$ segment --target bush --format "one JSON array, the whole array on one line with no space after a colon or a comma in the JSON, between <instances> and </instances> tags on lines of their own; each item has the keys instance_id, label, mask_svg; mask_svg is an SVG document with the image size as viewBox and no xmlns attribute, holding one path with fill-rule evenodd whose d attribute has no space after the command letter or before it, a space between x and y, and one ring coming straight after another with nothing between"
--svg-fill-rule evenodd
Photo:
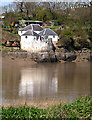
<instances>
[{"instance_id":1,"label":"bush","mask_svg":"<svg viewBox=\"0 0 92 120\"><path fill-rule=\"evenodd\" d=\"M66 37L64 37L60 40L61 42L61 46L62 46L67 49L72 48L73 48L73 44L74 44L72 37L71 39Z\"/></svg>"},{"instance_id":2,"label":"bush","mask_svg":"<svg viewBox=\"0 0 92 120\"><path fill-rule=\"evenodd\" d=\"M68 30L64 30L63 32L62 30L59 36L59 41L61 44L61 46L65 47L67 49L75 47L74 46L74 41L72 37L72 32Z\"/></svg>"},{"instance_id":3,"label":"bush","mask_svg":"<svg viewBox=\"0 0 92 120\"><path fill-rule=\"evenodd\" d=\"M74 42L75 47L81 47L79 48L89 47L90 45L90 40L88 40L88 36L86 31L81 29L80 28L78 32L77 30L74 34L74 38L75 44Z\"/></svg>"},{"instance_id":4,"label":"bush","mask_svg":"<svg viewBox=\"0 0 92 120\"><path fill-rule=\"evenodd\" d=\"M58 35L59 36L60 35L62 31L60 29L55 31Z\"/></svg>"},{"instance_id":5,"label":"bush","mask_svg":"<svg viewBox=\"0 0 92 120\"><path fill-rule=\"evenodd\" d=\"M64 30L63 32L63 36L70 38L74 37L73 36L71 31L69 30Z\"/></svg>"}]
</instances>

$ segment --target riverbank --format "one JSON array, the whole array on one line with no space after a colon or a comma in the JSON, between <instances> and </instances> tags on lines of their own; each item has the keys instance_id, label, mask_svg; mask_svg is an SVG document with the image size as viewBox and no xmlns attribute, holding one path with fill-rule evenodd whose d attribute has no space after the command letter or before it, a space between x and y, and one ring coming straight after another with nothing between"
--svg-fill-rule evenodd
<instances>
[{"instance_id":1,"label":"riverbank","mask_svg":"<svg viewBox=\"0 0 92 120\"><path fill-rule=\"evenodd\" d=\"M37 107L31 106L26 105L28 104L22 105L24 106L14 107L12 106L7 108L3 107L2 108L2 112L1 110L2 116L1 114L2 119L7 119L5 118L10 119L49 119L47 120L53 119L57 119L55 118L60 119L91 119L92 117L92 111L91 106L92 98L89 96L85 96L87 97L82 97L78 99L72 103L70 103L72 104L68 103L62 105L61 103L57 105L53 105L52 107L49 107L45 109L41 109Z\"/></svg>"},{"instance_id":2,"label":"riverbank","mask_svg":"<svg viewBox=\"0 0 92 120\"><path fill-rule=\"evenodd\" d=\"M17 66L30 66L35 64L37 63L33 61L29 58L16 58L12 56L4 55L6 56L2 56L2 65L13 65L13 64Z\"/></svg>"},{"instance_id":3,"label":"riverbank","mask_svg":"<svg viewBox=\"0 0 92 120\"><path fill-rule=\"evenodd\" d=\"M90 51L83 51L67 52L62 52L58 51L54 52L55 51L46 52L30 53L29 53L25 51L19 51L17 52L9 52L2 54L3 59L7 59L11 61L12 62L14 61L19 64L20 62L21 66L23 64L28 64L28 65L41 62L62 62L60 63L69 62L74 62L76 63L81 62L85 62L92 61L92 52Z\"/></svg>"}]
</instances>

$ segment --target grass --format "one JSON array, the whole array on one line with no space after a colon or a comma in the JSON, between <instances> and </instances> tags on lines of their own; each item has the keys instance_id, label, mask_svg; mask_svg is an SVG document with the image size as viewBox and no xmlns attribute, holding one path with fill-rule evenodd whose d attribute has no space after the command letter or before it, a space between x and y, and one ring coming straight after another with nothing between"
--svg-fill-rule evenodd
<instances>
[{"instance_id":1,"label":"grass","mask_svg":"<svg viewBox=\"0 0 92 120\"><path fill-rule=\"evenodd\" d=\"M79 119L91 119L92 117L92 108L91 110L92 98L89 96L85 96L87 97L82 97L76 100L75 102L71 103L63 104L65 105L60 104L56 106L52 106L51 108L49 107L46 109L41 109L34 107L30 107L26 105L18 107L11 107L13 106L6 108L2 107L2 116L1 114L2 119L17 119L19 120L22 119L20 120L25 119L30 119L34 120L35 118L35 120L40 119L44 120L45 119L49 120L53 119L57 119L59 120L63 118L68 119L74 119L72 120Z\"/></svg>"},{"instance_id":2,"label":"grass","mask_svg":"<svg viewBox=\"0 0 92 120\"><path fill-rule=\"evenodd\" d=\"M24 50L20 49L15 49L12 47L8 47L2 46L2 54L4 54L10 52L24 52Z\"/></svg>"},{"instance_id":3,"label":"grass","mask_svg":"<svg viewBox=\"0 0 92 120\"><path fill-rule=\"evenodd\" d=\"M7 30L3 29L3 31L7 31L10 35L12 35L16 37L20 37L20 35L19 34L15 34L11 32L10 32Z\"/></svg>"},{"instance_id":4,"label":"grass","mask_svg":"<svg viewBox=\"0 0 92 120\"><path fill-rule=\"evenodd\" d=\"M59 26L44 26L44 28L48 28L53 29L59 28Z\"/></svg>"}]
</instances>

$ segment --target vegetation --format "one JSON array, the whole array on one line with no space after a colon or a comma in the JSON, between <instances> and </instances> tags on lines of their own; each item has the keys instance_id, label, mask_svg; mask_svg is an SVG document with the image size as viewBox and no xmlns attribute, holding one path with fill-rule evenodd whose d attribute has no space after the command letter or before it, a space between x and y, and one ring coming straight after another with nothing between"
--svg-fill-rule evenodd
<instances>
[{"instance_id":1,"label":"vegetation","mask_svg":"<svg viewBox=\"0 0 92 120\"><path fill-rule=\"evenodd\" d=\"M63 105L61 104L54 106L50 107L52 108L49 107L45 109L42 109L34 107L30 107L26 105L18 107L11 107L13 106L6 108L2 107L2 116L1 114L2 119L49 119L47 120L53 119L57 119L55 118L60 119L64 118L67 119L91 119L92 117L92 107L91 109L92 102L92 98L89 96L85 96L87 97L82 97L78 99L74 102L72 103L68 103Z\"/></svg>"},{"instance_id":2,"label":"vegetation","mask_svg":"<svg viewBox=\"0 0 92 120\"><path fill-rule=\"evenodd\" d=\"M28 20L40 20L44 22L49 23L51 20L56 22L55 23L53 26L45 26L52 29L58 34L59 38L59 45L60 45L68 49L80 49L86 47L90 49L91 47L92 49L92 40L91 33L92 35L91 22L91 16L90 12L92 8L92 3L90 2L22 2L17 2L19 1L13 3L8 6L4 6L2 10L6 13L5 14L4 24L11 27L10 29L10 32L17 34L17 31L15 30L11 30L13 29L12 27L14 24L15 23L19 21L17 20L23 20L21 19ZM64 29L61 29L61 26L64 25Z\"/></svg>"},{"instance_id":3,"label":"vegetation","mask_svg":"<svg viewBox=\"0 0 92 120\"><path fill-rule=\"evenodd\" d=\"M2 46L2 54L4 54L10 52L24 52L26 51L19 48L9 47Z\"/></svg>"}]
</instances>

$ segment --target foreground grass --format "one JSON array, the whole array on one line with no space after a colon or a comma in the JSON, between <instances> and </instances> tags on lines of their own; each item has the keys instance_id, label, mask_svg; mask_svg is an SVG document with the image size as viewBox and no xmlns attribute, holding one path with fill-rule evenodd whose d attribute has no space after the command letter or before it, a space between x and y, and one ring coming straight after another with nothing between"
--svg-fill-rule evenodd
<instances>
[{"instance_id":1,"label":"foreground grass","mask_svg":"<svg viewBox=\"0 0 92 120\"><path fill-rule=\"evenodd\" d=\"M19 49L15 49L12 47L7 47L3 46L1 47L2 51L2 55L3 54L10 52L24 52L24 50L17 48Z\"/></svg>"},{"instance_id":2,"label":"foreground grass","mask_svg":"<svg viewBox=\"0 0 92 120\"><path fill-rule=\"evenodd\" d=\"M63 118L68 119L70 118L74 120L75 119L91 119L92 115L92 108L91 110L92 98L89 96L85 96L87 97L82 97L78 99L74 102L70 104L66 104L64 105L60 104L56 106L54 106L50 108L49 107L46 109L41 109L33 107L26 106L26 105L19 107L15 108L17 107L10 107L6 108L2 107L2 116L1 114L2 119L22 119L20 120L25 119L33 119L31 120L36 119L36 120L39 119L49 119L47 120L54 119L61 119Z\"/></svg>"}]
</instances>

